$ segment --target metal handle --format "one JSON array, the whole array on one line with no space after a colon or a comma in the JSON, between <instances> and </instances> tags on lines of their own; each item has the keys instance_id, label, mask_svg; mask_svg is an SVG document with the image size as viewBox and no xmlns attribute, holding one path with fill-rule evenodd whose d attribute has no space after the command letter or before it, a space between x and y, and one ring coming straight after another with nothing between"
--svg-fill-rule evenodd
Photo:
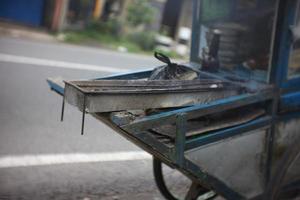
<instances>
[{"instance_id":1,"label":"metal handle","mask_svg":"<svg viewBox=\"0 0 300 200\"><path fill-rule=\"evenodd\" d=\"M167 58L167 56L163 54L158 52L154 52L154 54L155 58L156 58L161 61L169 65L170 67L172 64L170 60L168 56Z\"/></svg>"}]
</instances>

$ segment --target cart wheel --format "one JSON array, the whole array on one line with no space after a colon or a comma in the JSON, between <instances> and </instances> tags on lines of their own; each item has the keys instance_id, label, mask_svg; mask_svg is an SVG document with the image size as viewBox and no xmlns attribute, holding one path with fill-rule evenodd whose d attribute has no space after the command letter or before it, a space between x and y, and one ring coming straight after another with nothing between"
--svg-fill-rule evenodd
<instances>
[{"instance_id":1,"label":"cart wheel","mask_svg":"<svg viewBox=\"0 0 300 200\"><path fill-rule=\"evenodd\" d=\"M269 185L265 196L265 200L272 200L293 199L298 199L300 196L300 187L299 180L295 182L290 183L289 185L295 186L288 189L284 188L283 187L285 178L288 171L293 165L300 157L300 150L299 146L300 142L300 137L297 138L299 139L294 140L294 142L288 149L284 154L282 159L278 165L273 177L271 180Z\"/></svg>"},{"instance_id":2,"label":"cart wheel","mask_svg":"<svg viewBox=\"0 0 300 200\"><path fill-rule=\"evenodd\" d=\"M167 187L163 173L163 168L162 163L160 160L153 157L153 171L156 184L161 194L168 200L178 200L178 198L170 192L169 188ZM195 200L200 196L209 192L211 192L207 189L202 187L198 184L196 184L192 183L185 197L186 200ZM207 200L215 198L215 194L211 194L207 199Z\"/></svg>"}]
</instances>

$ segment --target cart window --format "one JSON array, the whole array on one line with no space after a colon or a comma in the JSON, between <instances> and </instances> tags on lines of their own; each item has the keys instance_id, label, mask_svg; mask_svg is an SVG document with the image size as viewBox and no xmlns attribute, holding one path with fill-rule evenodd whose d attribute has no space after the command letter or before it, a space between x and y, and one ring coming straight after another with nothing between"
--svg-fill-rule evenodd
<instances>
[{"instance_id":1,"label":"cart window","mask_svg":"<svg viewBox=\"0 0 300 200\"><path fill-rule=\"evenodd\" d=\"M200 25L200 48L199 56L202 62L202 66L203 70L208 70L215 71L219 69L236 74L240 77L263 80L267 79L269 67L269 63L271 54L271 45L274 20L277 0L201 0ZM217 68L212 70L208 68Z\"/></svg>"},{"instance_id":2,"label":"cart window","mask_svg":"<svg viewBox=\"0 0 300 200\"><path fill-rule=\"evenodd\" d=\"M293 33L293 41L291 46L289 62L288 77L289 79L299 77L300 75L300 1L298 1L297 6L295 17L294 26L291 27L291 29Z\"/></svg>"}]
</instances>

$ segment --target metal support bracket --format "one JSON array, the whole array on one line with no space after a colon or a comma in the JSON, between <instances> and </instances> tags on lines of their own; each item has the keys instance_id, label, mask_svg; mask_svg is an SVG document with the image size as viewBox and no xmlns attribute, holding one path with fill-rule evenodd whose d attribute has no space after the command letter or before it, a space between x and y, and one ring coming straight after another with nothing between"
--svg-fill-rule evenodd
<instances>
[{"instance_id":1,"label":"metal support bracket","mask_svg":"<svg viewBox=\"0 0 300 200\"><path fill-rule=\"evenodd\" d=\"M181 113L176 116L176 129L175 146L175 150L174 155L176 163L180 166L183 166L184 162L184 155L185 147L186 135L185 137L186 131L186 126L187 122L186 113Z\"/></svg>"},{"instance_id":2,"label":"metal support bracket","mask_svg":"<svg viewBox=\"0 0 300 200\"><path fill-rule=\"evenodd\" d=\"M62 123L64 119L64 115L65 103L65 95L63 94L62 106L61 113L61 121Z\"/></svg>"}]
</instances>

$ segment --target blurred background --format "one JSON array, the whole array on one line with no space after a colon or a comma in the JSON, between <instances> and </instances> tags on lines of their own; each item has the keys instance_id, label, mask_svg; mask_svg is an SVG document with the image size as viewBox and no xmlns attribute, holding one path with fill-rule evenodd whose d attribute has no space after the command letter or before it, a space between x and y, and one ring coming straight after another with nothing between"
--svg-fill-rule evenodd
<instances>
[{"instance_id":1,"label":"blurred background","mask_svg":"<svg viewBox=\"0 0 300 200\"><path fill-rule=\"evenodd\" d=\"M26 2L19 0L12 1L4 0L0 6L0 17L7 22L17 23L40 28L52 32L58 40L65 42L80 44L97 46L115 49L120 51L151 54L153 50L159 50L173 57L185 57L188 55L190 39L192 19L192 0L82 0L31 0Z\"/></svg>"},{"instance_id":2,"label":"blurred background","mask_svg":"<svg viewBox=\"0 0 300 200\"><path fill-rule=\"evenodd\" d=\"M97 78L111 74L156 67L162 64L152 56L155 50L163 52L177 61L188 61L192 18L192 0L25 0L0 0L0 199L111 199L123 199L127 200L142 199L163 199L156 188L153 178L151 157L118 135L103 124L87 115L85 135L80 136L81 114L75 107L66 106L64 123L60 123L61 97L50 91L46 82L47 78L60 76L67 80ZM167 175L170 179L170 187L180 193L188 187L187 180L182 179L179 174L167 169Z\"/></svg>"}]
</instances>

